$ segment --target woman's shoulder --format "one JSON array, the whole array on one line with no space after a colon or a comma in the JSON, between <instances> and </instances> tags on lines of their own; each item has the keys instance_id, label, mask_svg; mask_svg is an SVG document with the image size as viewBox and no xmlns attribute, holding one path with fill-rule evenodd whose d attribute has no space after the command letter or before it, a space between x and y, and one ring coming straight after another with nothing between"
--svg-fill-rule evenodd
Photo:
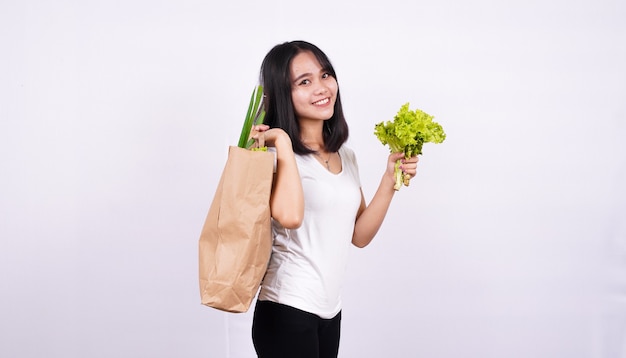
<instances>
[{"instance_id":1,"label":"woman's shoulder","mask_svg":"<svg viewBox=\"0 0 626 358\"><path fill-rule=\"evenodd\" d=\"M351 161L356 162L356 155L353 149L344 143L340 148L338 152L342 157L350 160Z\"/></svg>"}]
</instances>

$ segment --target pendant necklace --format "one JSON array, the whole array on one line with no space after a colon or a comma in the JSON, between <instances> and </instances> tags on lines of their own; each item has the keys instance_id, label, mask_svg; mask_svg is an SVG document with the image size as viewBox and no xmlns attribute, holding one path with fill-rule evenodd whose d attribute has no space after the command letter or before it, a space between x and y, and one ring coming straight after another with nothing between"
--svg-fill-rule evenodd
<instances>
[{"instance_id":1,"label":"pendant necklace","mask_svg":"<svg viewBox=\"0 0 626 358\"><path fill-rule=\"evenodd\" d=\"M318 152L315 152L315 153L325 164L328 170L330 171L329 161L332 155L332 151L328 156L328 159L325 160Z\"/></svg>"}]
</instances>

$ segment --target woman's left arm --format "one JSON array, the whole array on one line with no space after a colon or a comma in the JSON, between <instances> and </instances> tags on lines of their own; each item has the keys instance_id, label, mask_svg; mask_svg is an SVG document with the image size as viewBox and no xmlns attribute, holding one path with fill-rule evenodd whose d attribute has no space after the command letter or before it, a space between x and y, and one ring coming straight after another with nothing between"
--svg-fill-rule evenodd
<instances>
[{"instance_id":1,"label":"woman's left arm","mask_svg":"<svg viewBox=\"0 0 626 358\"><path fill-rule=\"evenodd\" d=\"M403 171L411 176L411 178L415 176L418 159L416 156L404 160L404 153L391 153L388 158L387 167L376 192L369 205L366 205L364 197L361 189L361 203L357 215L352 239L352 243L357 247L362 248L368 245L375 236L382 224L396 190L394 189L395 181L394 177L395 163L399 158L403 161L401 167Z\"/></svg>"}]
</instances>

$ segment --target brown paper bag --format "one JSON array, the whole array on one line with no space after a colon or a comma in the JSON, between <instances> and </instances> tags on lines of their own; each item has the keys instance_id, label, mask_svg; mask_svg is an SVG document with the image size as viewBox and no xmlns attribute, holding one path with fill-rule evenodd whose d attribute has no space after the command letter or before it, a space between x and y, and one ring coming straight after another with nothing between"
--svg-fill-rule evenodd
<instances>
[{"instance_id":1,"label":"brown paper bag","mask_svg":"<svg viewBox=\"0 0 626 358\"><path fill-rule=\"evenodd\" d=\"M273 178L274 158L273 153L251 150L230 146L227 161L203 227L199 242L199 279L202 304L221 310L240 313L247 311L259 288L269 261L272 243L269 202Z\"/></svg>"}]
</instances>

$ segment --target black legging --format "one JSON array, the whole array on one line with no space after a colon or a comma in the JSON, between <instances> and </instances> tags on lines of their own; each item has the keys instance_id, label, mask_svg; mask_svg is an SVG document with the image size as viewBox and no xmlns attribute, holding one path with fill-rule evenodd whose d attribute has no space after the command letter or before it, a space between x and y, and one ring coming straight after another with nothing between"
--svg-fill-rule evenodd
<instances>
[{"instance_id":1,"label":"black legging","mask_svg":"<svg viewBox=\"0 0 626 358\"><path fill-rule=\"evenodd\" d=\"M252 336L255 349L259 358L336 358L338 354L340 335L341 312L331 319L323 319L315 315L289 306L267 301L257 301L254 313L252 331Z\"/></svg>"}]
</instances>

